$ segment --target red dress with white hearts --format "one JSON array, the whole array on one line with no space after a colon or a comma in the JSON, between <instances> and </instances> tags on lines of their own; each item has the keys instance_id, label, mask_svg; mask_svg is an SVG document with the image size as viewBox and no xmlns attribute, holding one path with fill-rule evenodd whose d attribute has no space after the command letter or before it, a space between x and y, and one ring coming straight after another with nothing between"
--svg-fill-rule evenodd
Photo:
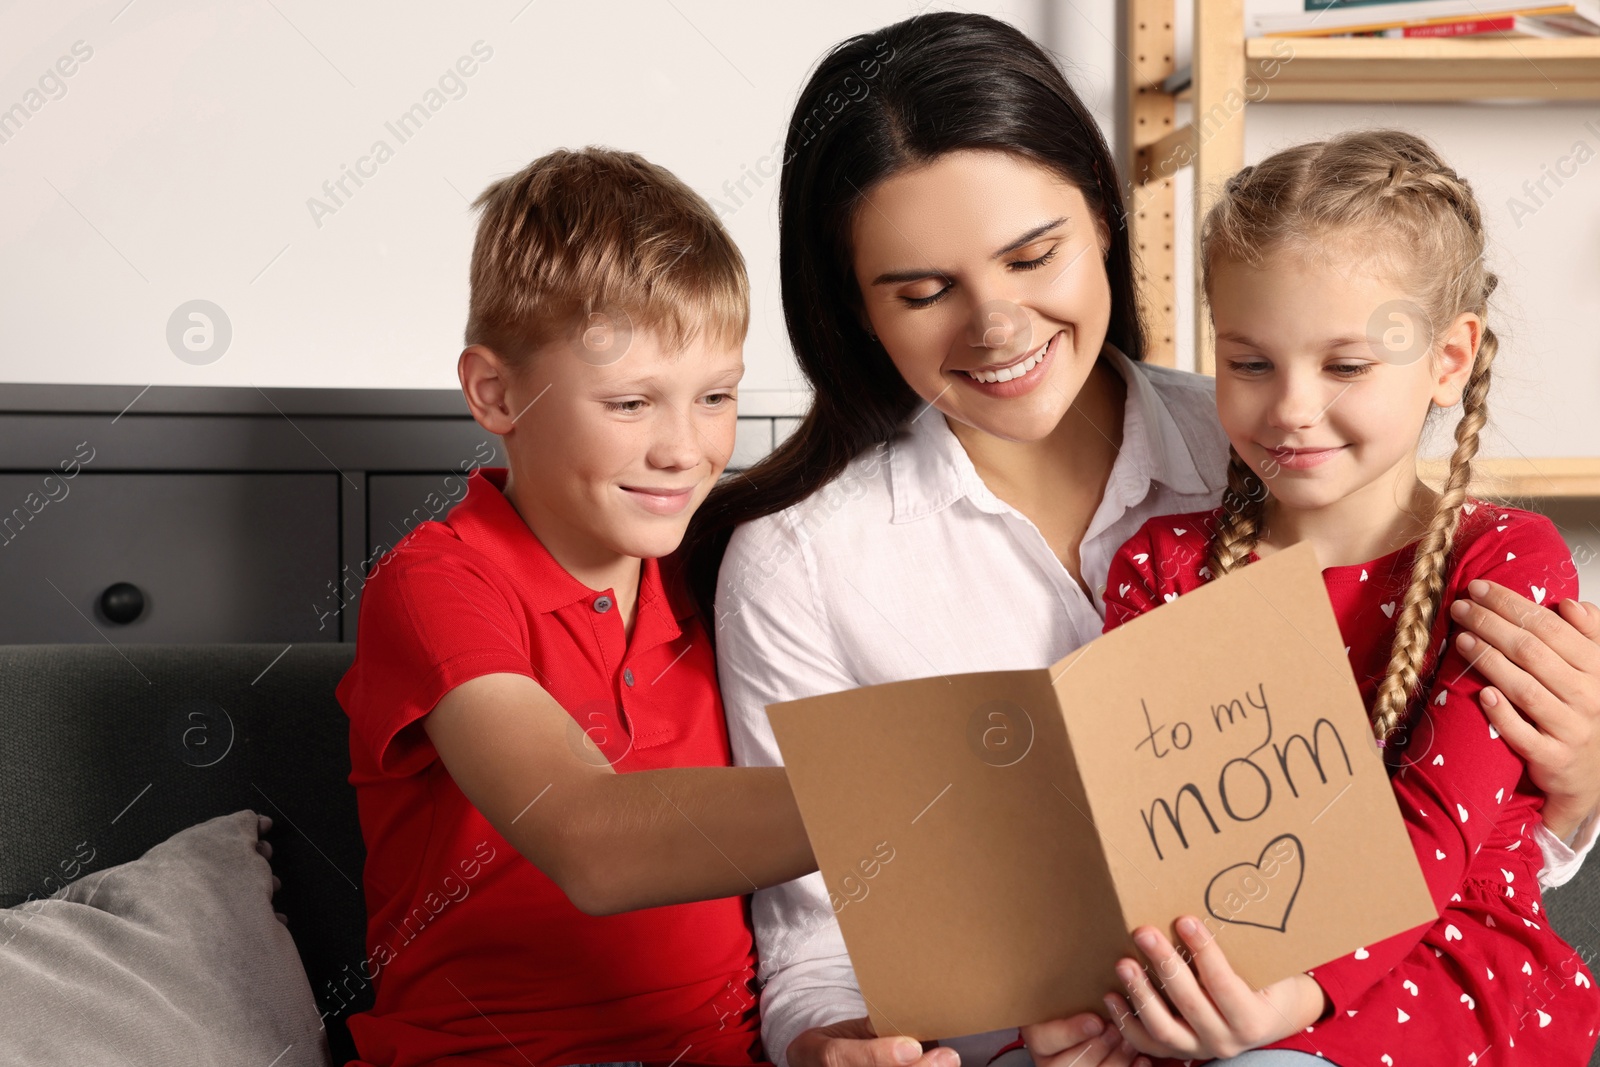
<instances>
[{"instance_id":1,"label":"red dress with white hearts","mask_svg":"<svg viewBox=\"0 0 1600 1067\"><path fill-rule=\"evenodd\" d=\"M1578 954L1549 927L1541 908L1538 875L1543 855L1532 836L1545 798L1528 778L1522 760L1493 729L1476 701L1484 680L1456 647L1448 608L1475 578L1489 579L1550 606L1577 593L1576 571L1569 551L1548 518L1475 500L1465 503L1425 669L1403 731L1384 748L1390 778L1441 918L1308 971L1321 986L1333 1007L1317 1024L1269 1046L1319 1054L1338 1067L1523 1064L1562 1067L1587 1064L1600 1026L1600 990ZM1110 565L1105 594L1107 630L1210 580L1204 565L1221 510L1150 519L1119 551ZM1323 574L1356 679L1369 708L1385 669L1416 546L1412 544L1366 564L1325 568Z\"/></svg>"}]
</instances>

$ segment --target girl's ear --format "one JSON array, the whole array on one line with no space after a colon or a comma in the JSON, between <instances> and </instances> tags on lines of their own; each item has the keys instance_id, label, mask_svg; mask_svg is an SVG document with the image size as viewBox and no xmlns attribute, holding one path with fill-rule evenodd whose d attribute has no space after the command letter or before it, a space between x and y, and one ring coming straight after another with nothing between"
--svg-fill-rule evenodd
<instances>
[{"instance_id":1,"label":"girl's ear","mask_svg":"<svg viewBox=\"0 0 1600 1067\"><path fill-rule=\"evenodd\" d=\"M1442 334L1435 367L1433 402L1442 407L1449 407L1460 403L1475 364L1483 327L1482 319L1476 313L1464 312L1455 319Z\"/></svg>"}]
</instances>

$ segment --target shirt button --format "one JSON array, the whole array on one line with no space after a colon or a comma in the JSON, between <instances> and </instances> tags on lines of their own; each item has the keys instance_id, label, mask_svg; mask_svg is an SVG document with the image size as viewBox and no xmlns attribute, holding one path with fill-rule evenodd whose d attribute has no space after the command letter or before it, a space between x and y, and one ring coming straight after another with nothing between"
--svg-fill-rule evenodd
<instances>
[{"instance_id":1,"label":"shirt button","mask_svg":"<svg viewBox=\"0 0 1600 1067\"><path fill-rule=\"evenodd\" d=\"M631 668L625 668L623 675L624 684L630 687L634 685L634 677Z\"/></svg>"},{"instance_id":2,"label":"shirt button","mask_svg":"<svg viewBox=\"0 0 1600 1067\"><path fill-rule=\"evenodd\" d=\"M592 605L594 610L599 613L603 613L607 611L611 608L612 604L611 598L603 595L598 597L594 600Z\"/></svg>"}]
</instances>

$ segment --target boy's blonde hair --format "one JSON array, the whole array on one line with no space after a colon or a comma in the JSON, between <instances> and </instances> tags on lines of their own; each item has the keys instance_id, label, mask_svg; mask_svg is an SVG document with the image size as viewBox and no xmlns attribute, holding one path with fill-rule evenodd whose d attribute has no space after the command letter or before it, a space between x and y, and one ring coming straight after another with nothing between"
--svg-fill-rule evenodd
<instances>
[{"instance_id":1,"label":"boy's blonde hair","mask_svg":"<svg viewBox=\"0 0 1600 1067\"><path fill-rule=\"evenodd\" d=\"M1458 315L1470 311L1484 320L1478 351L1464 393L1449 472L1426 531L1417 546L1410 582L1399 612L1389 663L1370 710L1375 735L1381 742L1400 726L1428 659L1432 625L1439 609L1450 552L1471 478L1471 466L1487 416L1486 401L1498 340L1487 324L1487 304L1499 281L1484 265L1485 236L1481 211L1467 180L1450 168L1425 140L1397 129L1358 131L1284 150L1235 174L1204 220L1201 238L1202 280L1209 294L1216 268L1226 262L1258 266L1271 253L1288 248L1308 255L1347 254L1352 264L1375 260L1415 300L1431 338L1437 338ZM1209 568L1217 578L1243 563L1258 542L1267 491L1260 480L1232 448L1222 518L1211 540Z\"/></svg>"},{"instance_id":2,"label":"boy's blonde hair","mask_svg":"<svg viewBox=\"0 0 1600 1067\"><path fill-rule=\"evenodd\" d=\"M464 342L485 345L515 367L531 352L563 337L574 338L604 315L607 326L657 330L669 351L680 350L701 333L733 347L742 344L749 324L749 288L743 258L707 202L669 171L633 153L592 146L576 150L560 149L538 158L518 173L490 184L471 205L482 210L471 259L469 313Z\"/></svg>"}]
</instances>

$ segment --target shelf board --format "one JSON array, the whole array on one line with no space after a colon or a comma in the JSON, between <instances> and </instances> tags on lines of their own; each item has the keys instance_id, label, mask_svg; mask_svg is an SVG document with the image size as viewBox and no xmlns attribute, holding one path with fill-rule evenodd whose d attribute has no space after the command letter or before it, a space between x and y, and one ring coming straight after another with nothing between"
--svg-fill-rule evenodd
<instances>
[{"instance_id":1,"label":"shelf board","mask_svg":"<svg viewBox=\"0 0 1600 1067\"><path fill-rule=\"evenodd\" d=\"M1511 501L1549 498L1600 497L1600 457L1539 457L1513 459L1491 458L1475 461L1472 493L1489 499ZM1424 460L1420 468L1422 479L1435 488L1440 485L1447 470L1447 460Z\"/></svg>"},{"instance_id":2,"label":"shelf board","mask_svg":"<svg viewBox=\"0 0 1600 1067\"><path fill-rule=\"evenodd\" d=\"M1253 89L1248 98L1266 102L1446 102L1500 100L1600 100L1600 38L1505 39L1257 38L1245 40L1247 77ZM1275 74L1266 73L1275 64Z\"/></svg>"}]
</instances>

